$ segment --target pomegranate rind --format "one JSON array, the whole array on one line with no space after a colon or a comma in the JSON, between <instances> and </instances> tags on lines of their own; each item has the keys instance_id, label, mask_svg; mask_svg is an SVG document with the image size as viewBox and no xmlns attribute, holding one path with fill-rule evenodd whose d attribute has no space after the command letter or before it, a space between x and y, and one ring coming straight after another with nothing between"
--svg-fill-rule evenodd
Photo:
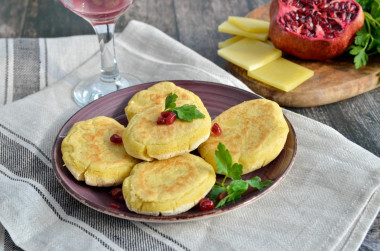
<instances>
[{"instance_id":1,"label":"pomegranate rind","mask_svg":"<svg viewBox=\"0 0 380 251\"><path fill-rule=\"evenodd\" d=\"M269 37L275 47L286 53L302 59L322 61L336 57L342 54L353 42L357 31L361 29L364 23L364 14L360 5L353 1L352 2L358 6L358 12L356 18L346 25L343 30L337 37L330 39L317 37L315 38L310 38L297 33L285 30L282 24L279 23L279 19L281 15L280 10L280 0L272 0L270 7L270 22Z\"/></svg>"}]
</instances>

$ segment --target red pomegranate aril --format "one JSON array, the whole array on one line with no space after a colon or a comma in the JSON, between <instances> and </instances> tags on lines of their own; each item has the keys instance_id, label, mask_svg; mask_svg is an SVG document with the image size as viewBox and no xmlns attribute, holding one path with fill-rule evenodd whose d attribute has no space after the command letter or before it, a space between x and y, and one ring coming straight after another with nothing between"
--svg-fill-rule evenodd
<instances>
[{"instance_id":1,"label":"red pomegranate aril","mask_svg":"<svg viewBox=\"0 0 380 251\"><path fill-rule=\"evenodd\" d=\"M334 4L334 9L339 11L340 9L341 11L340 3L336 2Z\"/></svg>"},{"instance_id":2,"label":"red pomegranate aril","mask_svg":"<svg viewBox=\"0 0 380 251\"><path fill-rule=\"evenodd\" d=\"M228 195L227 192L223 192L218 195L218 199L219 201L226 197Z\"/></svg>"},{"instance_id":3,"label":"red pomegranate aril","mask_svg":"<svg viewBox=\"0 0 380 251\"><path fill-rule=\"evenodd\" d=\"M172 111L163 111L162 113L161 111L161 116L165 118L169 116L171 112Z\"/></svg>"},{"instance_id":4,"label":"red pomegranate aril","mask_svg":"<svg viewBox=\"0 0 380 251\"><path fill-rule=\"evenodd\" d=\"M125 200L122 192L122 188L115 188L111 190L110 193L112 198L117 200L121 202L124 202Z\"/></svg>"},{"instance_id":5,"label":"red pomegranate aril","mask_svg":"<svg viewBox=\"0 0 380 251\"><path fill-rule=\"evenodd\" d=\"M121 194L122 196L122 188L116 187L118 188L113 188L110 192L110 193L112 197L112 198L117 199Z\"/></svg>"},{"instance_id":6,"label":"red pomegranate aril","mask_svg":"<svg viewBox=\"0 0 380 251\"><path fill-rule=\"evenodd\" d=\"M336 18L337 16L335 11L331 11L330 10L329 15L331 18Z\"/></svg>"},{"instance_id":7,"label":"red pomegranate aril","mask_svg":"<svg viewBox=\"0 0 380 251\"><path fill-rule=\"evenodd\" d=\"M346 21L350 21L352 17L352 14L350 13L349 12L346 16Z\"/></svg>"},{"instance_id":8,"label":"red pomegranate aril","mask_svg":"<svg viewBox=\"0 0 380 251\"><path fill-rule=\"evenodd\" d=\"M216 123L214 123L211 129L211 130L216 136L220 136L222 134L222 130L218 124Z\"/></svg>"},{"instance_id":9,"label":"red pomegranate aril","mask_svg":"<svg viewBox=\"0 0 380 251\"><path fill-rule=\"evenodd\" d=\"M211 199L206 197L202 199L201 199L199 203L199 208L200 206L201 211L208 211L214 209L215 205L214 201Z\"/></svg>"},{"instance_id":10,"label":"red pomegranate aril","mask_svg":"<svg viewBox=\"0 0 380 251\"><path fill-rule=\"evenodd\" d=\"M121 207L119 205L112 203L110 203L109 207L113 209L118 209Z\"/></svg>"},{"instance_id":11,"label":"red pomegranate aril","mask_svg":"<svg viewBox=\"0 0 380 251\"><path fill-rule=\"evenodd\" d=\"M157 122L156 123L160 125L165 124L166 124L166 118L161 116L160 115L157 119Z\"/></svg>"},{"instance_id":12,"label":"red pomegranate aril","mask_svg":"<svg viewBox=\"0 0 380 251\"><path fill-rule=\"evenodd\" d=\"M122 142L122 138L121 136L117 134L113 134L110 138L110 141L113 143L117 144L121 144Z\"/></svg>"},{"instance_id":13,"label":"red pomegranate aril","mask_svg":"<svg viewBox=\"0 0 380 251\"><path fill-rule=\"evenodd\" d=\"M176 115L177 117L176 113L172 112L170 112L170 113L166 118L166 125L170 125L173 124L176 119Z\"/></svg>"}]
</instances>

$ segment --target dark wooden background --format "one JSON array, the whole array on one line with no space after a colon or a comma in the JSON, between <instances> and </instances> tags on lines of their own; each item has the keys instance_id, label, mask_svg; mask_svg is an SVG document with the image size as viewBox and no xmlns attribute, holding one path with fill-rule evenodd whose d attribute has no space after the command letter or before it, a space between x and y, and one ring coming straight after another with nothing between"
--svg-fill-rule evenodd
<instances>
[{"instance_id":1,"label":"dark wooden background","mask_svg":"<svg viewBox=\"0 0 380 251\"><path fill-rule=\"evenodd\" d=\"M217 55L217 43L229 37L225 34L218 33L217 26L231 15L243 16L255 8L270 1L268 0L140 0L136 0L135 4L119 19L116 28L116 32L121 32L131 18L153 25L167 34L215 63L225 69L225 61ZM0 37L56 37L87 34L94 34L92 27L82 19L63 7L59 0L0 0ZM336 103L312 108L287 108L296 112L326 124L334 128L346 137L376 155L380 157L380 88L371 91L356 97ZM365 250L380 250L380 216L378 216L366 237L360 249Z\"/></svg>"}]
</instances>

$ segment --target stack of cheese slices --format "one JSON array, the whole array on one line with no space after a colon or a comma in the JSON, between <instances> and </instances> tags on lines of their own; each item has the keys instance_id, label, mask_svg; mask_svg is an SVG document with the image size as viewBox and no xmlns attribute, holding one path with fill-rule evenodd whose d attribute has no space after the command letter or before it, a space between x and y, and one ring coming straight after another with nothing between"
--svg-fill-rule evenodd
<instances>
[{"instance_id":1,"label":"stack of cheese slices","mask_svg":"<svg viewBox=\"0 0 380 251\"><path fill-rule=\"evenodd\" d=\"M268 40L269 22L261 20L243 17L230 16L227 21L218 26L218 30L224 33L233 34L234 36L227 40L219 43L218 55L230 62L246 70L248 76L261 82L283 91L287 92L292 90L314 75L313 71L288 60L282 57L282 52L274 47L272 43Z\"/></svg>"}]
</instances>

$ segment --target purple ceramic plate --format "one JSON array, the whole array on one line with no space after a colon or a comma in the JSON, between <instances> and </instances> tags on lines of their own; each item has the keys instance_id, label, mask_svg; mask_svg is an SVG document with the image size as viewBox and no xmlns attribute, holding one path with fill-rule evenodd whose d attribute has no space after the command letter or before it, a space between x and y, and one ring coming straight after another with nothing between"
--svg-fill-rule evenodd
<instances>
[{"instance_id":1,"label":"purple ceramic plate","mask_svg":"<svg viewBox=\"0 0 380 251\"><path fill-rule=\"evenodd\" d=\"M181 214L173 216L149 216L137 214L128 210L124 203L112 198L109 193L113 188L97 188L88 186L83 182L76 181L68 170L64 167L61 152L61 144L64 137L75 122L86 120L101 115L114 118L126 126L128 122L124 113L124 109L131 97L137 92L149 87L157 82L138 85L115 92L105 96L81 109L69 119L58 133L53 149L53 164L54 172L58 180L68 193L84 204L94 209L107 214L125 219L148 222L172 222L196 220L225 213L248 204L261 197L273 189L286 175L292 167L296 155L297 145L296 136L293 127L287 119L290 130L284 148L277 158L266 166L249 174L243 175L243 179L248 179L255 176L259 176L263 180L270 179L274 181L272 185L261 191L253 190L249 190L238 200L227 204L225 207L209 211L203 212L196 206L190 210ZM194 81L172 81L177 85L189 90L197 94L202 99L212 118L229 108L244 101L260 98L260 97L252 93L237 88L210 82ZM118 208L111 208L110 204L117 205Z\"/></svg>"}]
</instances>

